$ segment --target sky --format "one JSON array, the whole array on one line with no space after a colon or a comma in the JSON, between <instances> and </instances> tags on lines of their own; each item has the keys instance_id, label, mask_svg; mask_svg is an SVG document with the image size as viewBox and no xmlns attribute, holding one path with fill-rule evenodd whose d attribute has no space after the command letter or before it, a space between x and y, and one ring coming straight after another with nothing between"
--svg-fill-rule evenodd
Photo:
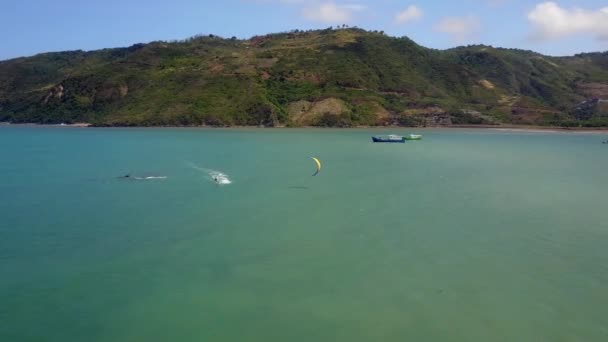
<instances>
[{"instance_id":1,"label":"sky","mask_svg":"<svg viewBox=\"0 0 608 342\"><path fill-rule=\"evenodd\" d=\"M158 40L179 40L198 34L214 34L226 37L248 38L255 35L299 29L316 29L345 24L371 30L381 30L392 36L407 36L426 47L442 49L469 44L484 44L499 47L528 49L554 56L572 55L576 53L608 50L608 0L553 0L460 0L456 1L418 0L224 0L216 1L190 0L0 0L0 60L32 55L43 52L73 50L90 50L113 47L121 47Z\"/></svg>"}]
</instances>

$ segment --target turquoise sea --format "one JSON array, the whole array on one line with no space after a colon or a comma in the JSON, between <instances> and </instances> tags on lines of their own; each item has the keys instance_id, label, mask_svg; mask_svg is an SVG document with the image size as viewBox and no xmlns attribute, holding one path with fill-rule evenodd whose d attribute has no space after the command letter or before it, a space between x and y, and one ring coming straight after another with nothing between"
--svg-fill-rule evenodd
<instances>
[{"instance_id":1,"label":"turquoise sea","mask_svg":"<svg viewBox=\"0 0 608 342\"><path fill-rule=\"evenodd\" d=\"M601 145L607 134L452 129L448 130L148 129L112 129L28 127L0 127L0 341L478 341L608 341L608 145ZM423 133L423 141L401 144L372 144L370 137L376 133ZM324 163L320 174L314 178L313 155ZM217 185L211 177L221 173L230 184Z\"/></svg>"}]
</instances>

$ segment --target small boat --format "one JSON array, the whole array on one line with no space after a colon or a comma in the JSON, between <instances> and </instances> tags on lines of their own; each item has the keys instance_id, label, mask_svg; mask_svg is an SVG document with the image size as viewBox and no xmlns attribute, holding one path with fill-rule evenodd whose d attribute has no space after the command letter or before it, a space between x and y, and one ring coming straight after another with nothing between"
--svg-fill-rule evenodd
<instances>
[{"instance_id":1,"label":"small boat","mask_svg":"<svg viewBox=\"0 0 608 342\"><path fill-rule=\"evenodd\" d=\"M409 135L405 137L405 140L420 140L422 139L422 135L413 134L409 134Z\"/></svg>"},{"instance_id":2,"label":"small boat","mask_svg":"<svg viewBox=\"0 0 608 342\"><path fill-rule=\"evenodd\" d=\"M388 135L386 136L376 136L372 137L373 142L396 143L404 143L406 139L406 138L396 135Z\"/></svg>"}]
</instances>

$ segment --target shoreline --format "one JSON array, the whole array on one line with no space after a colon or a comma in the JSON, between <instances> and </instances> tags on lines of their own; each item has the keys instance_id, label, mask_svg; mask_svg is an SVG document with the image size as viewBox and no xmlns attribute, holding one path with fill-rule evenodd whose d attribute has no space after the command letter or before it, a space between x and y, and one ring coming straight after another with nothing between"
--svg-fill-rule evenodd
<instances>
[{"instance_id":1,"label":"shoreline","mask_svg":"<svg viewBox=\"0 0 608 342\"><path fill-rule=\"evenodd\" d=\"M95 127L88 123L63 124L49 124L27 123L16 123L4 122L0 122L0 127L12 126L21 127L76 127L80 128L87 127Z\"/></svg>"},{"instance_id":2,"label":"shoreline","mask_svg":"<svg viewBox=\"0 0 608 342\"><path fill-rule=\"evenodd\" d=\"M29 127L52 128L97 128L102 129L113 128L124 129L135 128L139 129L146 128L153 129L166 128L177 129L175 128L194 129L294 129L335 129L339 130L358 129L370 129L374 130L381 129L409 129L413 130L444 129L470 129L508 131L517 131L528 132L532 131L547 132L583 132L608 133L608 127L572 127L550 126L518 125L505 124L503 125L463 125L411 127L409 126L364 126L342 127L302 126L298 127L276 126L211 126L207 125L193 126L97 126L87 123L63 124L14 123L0 122L0 127Z\"/></svg>"}]
</instances>

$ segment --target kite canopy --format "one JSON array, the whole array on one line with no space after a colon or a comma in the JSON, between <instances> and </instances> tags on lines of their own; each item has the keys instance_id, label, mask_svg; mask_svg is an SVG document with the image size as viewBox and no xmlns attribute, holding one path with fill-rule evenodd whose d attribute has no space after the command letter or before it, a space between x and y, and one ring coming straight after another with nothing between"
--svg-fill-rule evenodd
<instances>
[{"instance_id":1,"label":"kite canopy","mask_svg":"<svg viewBox=\"0 0 608 342\"><path fill-rule=\"evenodd\" d=\"M319 161L320 160L314 157L311 157L315 162L317 166L317 168L316 172L312 175L315 176L320 172L321 168L321 162Z\"/></svg>"}]
</instances>

